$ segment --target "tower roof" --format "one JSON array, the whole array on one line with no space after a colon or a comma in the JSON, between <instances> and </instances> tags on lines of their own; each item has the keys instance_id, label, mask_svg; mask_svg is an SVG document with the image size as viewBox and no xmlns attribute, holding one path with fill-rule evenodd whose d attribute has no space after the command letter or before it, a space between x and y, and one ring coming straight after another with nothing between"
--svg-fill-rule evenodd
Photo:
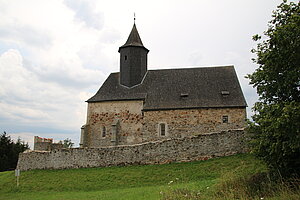
<instances>
[{"instance_id":1,"label":"tower roof","mask_svg":"<svg viewBox=\"0 0 300 200\"><path fill-rule=\"evenodd\" d=\"M135 22L133 26L133 27L127 40L125 44L120 47L119 50L120 52L120 48L128 47L131 46L138 47L142 47L146 49L148 51L150 51L146 48L145 48L140 37L136 27Z\"/></svg>"}]
</instances>

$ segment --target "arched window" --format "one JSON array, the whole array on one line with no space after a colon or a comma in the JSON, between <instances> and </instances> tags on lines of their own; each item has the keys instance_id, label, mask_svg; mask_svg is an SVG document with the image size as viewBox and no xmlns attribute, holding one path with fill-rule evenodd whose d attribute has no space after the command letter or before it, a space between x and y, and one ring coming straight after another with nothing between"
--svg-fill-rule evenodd
<instances>
[{"instance_id":1,"label":"arched window","mask_svg":"<svg viewBox=\"0 0 300 200\"><path fill-rule=\"evenodd\" d=\"M159 135L162 136L166 136L166 124L164 123L160 123L159 126Z\"/></svg>"},{"instance_id":2,"label":"arched window","mask_svg":"<svg viewBox=\"0 0 300 200\"><path fill-rule=\"evenodd\" d=\"M104 125L102 128L102 137L106 137L106 127Z\"/></svg>"}]
</instances>

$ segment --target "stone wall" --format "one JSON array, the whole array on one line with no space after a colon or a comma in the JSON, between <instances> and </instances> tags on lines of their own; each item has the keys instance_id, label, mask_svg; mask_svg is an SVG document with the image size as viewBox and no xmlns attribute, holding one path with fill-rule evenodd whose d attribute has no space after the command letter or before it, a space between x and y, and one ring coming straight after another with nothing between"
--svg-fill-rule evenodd
<instances>
[{"instance_id":1,"label":"stone wall","mask_svg":"<svg viewBox=\"0 0 300 200\"><path fill-rule=\"evenodd\" d=\"M63 144L59 143L54 143L40 142L36 142L38 143L34 143L34 150L41 151L50 151L56 149L61 149L63 148Z\"/></svg>"},{"instance_id":2,"label":"stone wall","mask_svg":"<svg viewBox=\"0 0 300 200\"><path fill-rule=\"evenodd\" d=\"M218 132L227 130L244 128L246 125L246 108L200 108L198 109L186 109L170 110L150 111L144 112L144 123L143 127L142 132L143 141L159 140L163 138L159 134L158 127L160 123L165 123L167 126L167 131L166 138L177 138L195 135L212 132ZM223 124L222 117L224 116L228 116L228 122Z\"/></svg>"},{"instance_id":3,"label":"stone wall","mask_svg":"<svg viewBox=\"0 0 300 200\"><path fill-rule=\"evenodd\" d=\"M88 103L87 121L83 145L85 147L99 147L115 145L133 144L140 143L142 142L141 134L143 115L142 116L143 101L120 101L116 102ZM113 127L116 126L118 133L117 144L113 140ZM106 130L106 134L105 137L102 136L103 128L104 126Z\"/></svg>"},{"instance_id":4,"label":"stone wall","mask_svg":"<svg viewBox=\"0 0 300 200\"><path fill-rule=\"evenodd\" d=\"M186 109L151 111L143 111L143 101L111 101L109 102L103 102L89 103L88 106L87 123L83 132L83 141L81 142L83 147L102 147L116 145L128 145L160 140L170 138L177 138L212 132L217 132L226 130L244 128L246 125L246 108L208 108ZM159 123L166 123L167 134L163 137L159 135ZM222 117L227 115L228 119L228 122L223 124ZM102 135L103 131L103 127L105 127L106 135Z\"/></svg>"},{"instance_id":5,"label":"stone wall","mask_svg":"<svg viewBox=\"0 0 300 200\"><path fill-rule=\"evenodd\" d=\"M50 151L51 149L51 144L53 143L45 142L35 142L34 145L34 150L41 151Z\"/></svg>"},{"instance_id":6,"label":"stone wall","mask_svg":"<svg viewBox=\"0 0 300 200\"><path fill-rule=\"evenodd\" d=\"M34 150L41 151L50 151L55 149L59 149L63 148L63 144L61 143L53 143L53 139L51 138L44 138L36 136L34 136Z\"/></svg>"},{"instance_id":7,"label":"stone wall","mask_svg":"<svg viewBox=\"0 0 300 200\"><path fill-rule=\"evenodd\" d=\"M98 167L141 164L159 164L173 162L180 162L206 159L212 157L229 155L246 151L245 141L247 137L245 131L240 129L238 130L223 131L216 133L211 133L185 137L181 138L166 139L161 141L152 142L148 142L140 144L132 145L115 146L99 148L83 148L61 149L50 151L34 151L22 153L20 154L17 168L21 170L42 169L58 169L75 168Z\"/></svg>"}]
</instances>

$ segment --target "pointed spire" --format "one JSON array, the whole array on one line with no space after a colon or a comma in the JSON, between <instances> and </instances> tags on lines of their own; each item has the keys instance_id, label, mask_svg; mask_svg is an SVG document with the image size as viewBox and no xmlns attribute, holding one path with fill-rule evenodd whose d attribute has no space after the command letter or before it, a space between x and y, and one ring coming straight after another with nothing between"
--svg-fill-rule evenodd
<instances>
[{"instance_id":1,"label":"pointed spire","mask_svg":"<svg viewBox=\"0 0 300 200\"><path fill-rule=\"evenodd\" d=\"M144 47L143 43L142 42L136 27L135 22L133 26L133 27L127 40L125 44L120 47L121 48L130 46L141 47L145 48L146 50L148 50L148 49ZM135 17L134 18L135 20Z\"/></svg>"},{"instance_id":2,"label":"pointed spire","mask_svg":"<svg viewBox=\"0 0 300 200\"><path fill-rule=\"evenodd\" d=\"M119 80L121 85L128 87L132 87L141 83L147 71L147 55L149 51L148 49L144 47L140 37L137 30L135 23L134 23L132 29L126 42L123 46L119 47L120 59L120 78Z\"/></svg>"},{"instance_id":3,"label":"pointed spire","mask_svg":"<svg viewBox=\"0 0 300 200\"><path fill-rule=\"evenodd\" d=\"M143 46L143 44L140 37L135 24L134 24L130 34L126 42L123 46Z\"/></svg>"}]
</instances>

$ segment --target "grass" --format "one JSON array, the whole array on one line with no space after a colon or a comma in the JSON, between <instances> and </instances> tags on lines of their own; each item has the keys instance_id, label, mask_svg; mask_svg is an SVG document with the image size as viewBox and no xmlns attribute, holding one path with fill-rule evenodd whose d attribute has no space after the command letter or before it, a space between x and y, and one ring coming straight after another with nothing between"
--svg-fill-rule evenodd
<instances>
[{"instance_id":1,"label":"grass","mask_svg":"<svg viewBox=\"0 0 300 200\"><path fill-rule=\"evenodd\" d=\"M212 160L183 163L176 163L161 165L128 166L122 167L93 168L60 170L34 170L25 172L21 172L20 181L20 186L16 187L16 179L12 171L0 173L0 199L76 199L138 199L142 200L161 199L214 199L220 195L217 191L222 191L227 188L230 189L229 182L223 183L227 176L233 177L249 177L254 174L266 172L266 166L249 154L240 154L240 155L211 159ZM224 193L223 195L229 195Z\"/></svg>"},{"instance_id":2,"label":"grass","mask_svg":"<svg viewBox=\"0 0 300 200\"><path fill-rule=\"evenodd\" d=\"M247 176L238 176L234 174L230 173L226 175L227 177L222 178L220 182L216 185L215 196L219 199L277 199L300 200L300 188L299 181L293 180L293 182L275 181L270 179L268 172L260 172L260 173L245 175ZM286 184L289 183L290 185Z\"/></svg>"}]
</instances>

